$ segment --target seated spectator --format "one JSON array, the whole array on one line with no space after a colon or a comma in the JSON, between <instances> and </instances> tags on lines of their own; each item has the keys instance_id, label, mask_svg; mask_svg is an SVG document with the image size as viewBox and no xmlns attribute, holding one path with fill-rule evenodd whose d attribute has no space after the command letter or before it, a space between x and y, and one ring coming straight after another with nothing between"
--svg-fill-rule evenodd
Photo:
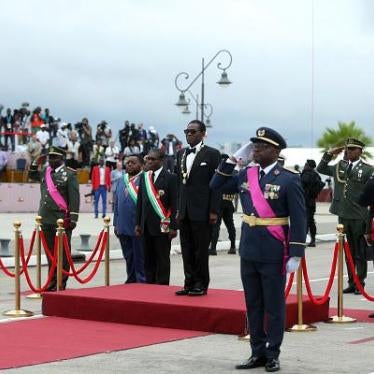
<instances>
[{"instance_id":1,"label":"seated spectator","mask_svg":"<svg viewBox=\"0 0 374 374\"><path fill-rule=\"evenodd\" d=\"M105 151L105 155L106 165L110 167L111 169L112 170L116 168L116 160L118 159L119 153L119 148L115 145L115 141L113 140L112 139L109 143L109 145L106 149Z\"/></svg>"},{"instance_id":2,"label":"seated spectator","mask_svg":"<svg viewBox=\"0 0 374 374\"><path fill-rule=\"evenodd\" d=\"M140 154L141 152L140 146L138 145L134 139L130 139L129 144L124 150L124 155L127 156L131 155Z\"/></svg>"},{"instance_id":3,"label":"seated spectator","mask_svg":"<svg viewBox=\"0 0 374 374\"><path fill-rule=\"evenodd\" d=\"M47 154L48 152L50 135L46 129L46 125L44 124L43 123L40 127L40 131L39 129L36 133L36 138L39 142L41 146L41 154Z\"/></svg>"}]
</instances>

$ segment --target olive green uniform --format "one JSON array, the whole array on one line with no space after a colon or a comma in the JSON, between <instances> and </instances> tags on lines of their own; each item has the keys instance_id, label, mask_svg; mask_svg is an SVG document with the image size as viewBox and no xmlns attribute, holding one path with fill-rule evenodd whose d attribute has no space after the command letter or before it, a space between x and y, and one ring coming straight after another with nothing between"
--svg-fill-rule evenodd
<instances>
[{"instance_id":1,"label":"olive green uniform","mask_svg":"<svg viewBox=\"0 0 374 374\"><path fill-rule=\"evenodd\" d=\"M362 239L365 233L367 218L368 220L368 210L358 204L359 198L367 181L368 181L373 172L374 168L360 159L349 173L347 166L349 162L341 161L336 166L329 166L328 163L332 158L331 154L325 153L317 169L320 173L333 176L335 184L333 202L330 208L330 212L339 216L339 222L343 224L358 277L362 285L365 285L364 281L367 275L367 264L362 243ZM347 265L349 287L354 287L353 275Z\"/></svg>"},{"instance_id":2,"label":"olive green uniform","mask_svg":"<svg viewBox=\"0 0 374 374\"><path fill-rule=\"evenodd\" d=\"M65 218L65 212L59 208L50 195L48 191L45 178L46 172L46 167L39 171L37 165L32 164L30 168L29 176L32 180L40 182L41 196L39 210L38 214L42 217L42 229L45 235L48 247L51 253L53 252L54 244L56 233L56 220ZM71 241L72 229L75 228L78 218L80 201L79 190L79 184L74 170L63 165L51 174L52 179L59 192L66 202L70 213L71 225L69 228L65 228L70 248L71 248ZM52 289L56 288L57 281L56 277L57 273L56 270L49 286L48 289ZM70 267L64 251L63 262L63 267L66 271L70 271ZM63 275L63 287L65 289L68 276ZM47 255L49 266L51 268L51 261Z\"/></svg>"}]
</instances>

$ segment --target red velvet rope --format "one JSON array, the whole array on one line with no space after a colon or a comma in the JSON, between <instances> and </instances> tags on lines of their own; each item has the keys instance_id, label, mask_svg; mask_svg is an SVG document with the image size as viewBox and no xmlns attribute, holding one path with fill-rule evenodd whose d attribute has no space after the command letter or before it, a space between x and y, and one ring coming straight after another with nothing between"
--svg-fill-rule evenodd
<instances>
[{"instance_id":1,"label":"red velvet rope","mask_svg":"<svg viewBox=\"0 0 374 374\"><path fill-rule=\"evenodd\" d=\"M26 262L26 266L27 266L30 260L34 243L36 231L34 229L34 232L33 232L30 244L30 247L28 255ZM13 278L15 277L15 273L12 272L7 269L0 257L0 267L6 275ZM20 244L24 245L22 236L20 236ZM20 275L22 275L25 269L22 265L22 269L20 271ZM15 261L17 260L15 259L14 259ZM24 262L22 261L21 261L22 263Z\"/></svg>"},{"instance_id":2,"label":"red velvet rope","mask_svg":"<svg viewBox=\"0 0 374 374\"><path fill-rule=\"evenodd\" d=\"M294 272L290 274L289 277L287 285L285 289L285 298L287 299L290 293L292 286L294 278L295 273Z\"/></svg>"},{"instance_id":3,"label":"red velvet rope","mask_svg":"<svg viewBox=\"0 0 374 374\"><path fill-rule=\"evenodd\" d=\"M100 251L99 256L95 265L91 273L85 278L81 279L75 269L73 261L71 255L69 245L66 234L64 234L64 247L67 258L72 270L74 276L77 281L82 284L87 283L93 278L96 273L101 262L104 254L108 236L108 232L104 232L103 238ZM63 273L67 275L70 273L63 270Z\"/></svg>"},{"instance_id":4,"label":"red velvet rope","mask_svg":"<svg viewBox=\"0 0 374 374\"><path fill-rule=\"evenodd\" d=\"M348 242L344 241L344 250L348 261L348 265L351 271L356 286L359 291L366 299L370 301L374 301L374 296L369 295L365 290L360 281L356 273L350 249Z\"/></svg>"},{"instance_id":5,"label":"red velvet rope","mask_svg":"<svg viewBox=\"0 0 374 374\"><path fill-rule=\"evenodd\" d=\"M104 231L103 229L100 233L98 238L96 244L95 248L87 261L80 269L76 270L75 271L76 274L79 274L85 270L92 262L95 256L96 255L103 236ZM63 270L64 275L73 276L75 275L74 272L68 272L65 270ZM64 242L65 251L67 247L68 249L69 247L66 237L66 245Z\"/></svg>"},{"instance_id":6,"label":"red velvet rope","mask_svg":"<svg viewBox=\"0 0 374 374\"><path fill-rule=\"evenodd\" d=\"M52 264L56 263L56 256L52 254L50 250L46 241L45 235L43 231L40 231L40 236L42 245L46 254L50 260L51 260ZM54 249L53 251L55 255L56 253L56 249L58 245L58 238L56 234L54 244Z\"/></svg>"},{"instance_id":7,"label":"red velvet rope","mask_svg":"<svg viewBox=\"0 0 374 374\"><path fill-rule=\"evenodd\" d=\"M28 284L31 290L36 293L40 293L44 291L45 291L52 279L56 266L56 262L52 262L52 265L49 271L47 280L44 285L39 288L34 287L33 282L32 284L31 278L29 274L27 264L25 261L24 244L22 240L20 243L20 254L22 265L25 270L25 276ZM57 248L55 245L55 252Z\"/></svg>"},{"instance_id":8,"label":"red velvet rope","mask_svg":"<svg viewBox=\"0 0 374 374\"><path fill-rule=\"evenodd\" d=\"M332 264L331 267L329 279L326 288L322 297L318 298L314 297L311 287L307 269L306 261L304 257L302 260L302 266L306 289L309 297L313 304L317 305L321 305L327 302L333 283L335 275L338 255L338 242L335 245Z\"/></svg>"}]
</instances>

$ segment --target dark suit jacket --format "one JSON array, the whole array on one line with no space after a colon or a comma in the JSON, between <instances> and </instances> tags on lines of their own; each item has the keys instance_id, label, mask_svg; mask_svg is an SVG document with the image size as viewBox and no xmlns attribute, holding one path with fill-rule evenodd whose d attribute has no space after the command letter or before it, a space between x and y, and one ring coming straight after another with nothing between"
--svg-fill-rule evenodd
<instances>
[{"instance_id":1,"label":"dark suit jacket","mask_svg":"<svg viewBox=\"0 0 374 374\"><path fill-rule=\"evenodd\" d=\"M177 163L176 170L178 177L179 188L178 191L178 217L183 220L187 213L190 220L197 221L209 221L209 213L218 213L220 209L220 192L209 189L209 183L215 172L219 164L221 157L220 152L216 149L204 145L204 146L197 154L195 158L186 184L182 184L182 178L181 165L184 149L177 153Z\"/></svg>"},{"instance_id":2,"label":"dark suit jacket","mask_svg":"<svg viewBox=\"0 0 374 374\"><path fill-rule=\"evenodd\" d=\"M140 177L137 206L137 214L136 219L137 225L141 226L143 233L145 224L147 222L147 227L151 235L154 236L162 235L160 227L160 218L153 208L147 194L145 183L145 174ZM170 225L171 229L176 230L177 228L176 220L177 204L177 179L176 175L169 172L163 168L155 182L155 186L160 193L160 190L164 191L160 196L162 202L165 208L171 210Z\"/></svg>"}]
</instances>

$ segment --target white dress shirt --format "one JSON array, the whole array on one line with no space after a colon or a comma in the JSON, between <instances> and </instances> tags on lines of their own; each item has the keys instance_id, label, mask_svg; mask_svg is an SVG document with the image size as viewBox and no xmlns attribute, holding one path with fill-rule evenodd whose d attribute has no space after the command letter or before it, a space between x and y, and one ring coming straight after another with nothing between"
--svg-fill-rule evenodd
<instances>
[{"instance_id":1,"label":"white dress shirt","mask_svg":"<svg viewBox=\"0 0 374 374\"><path fill-rule=\"evenodd\" d=\"M196 150L195 153L189 153L186 158L186 164L187 172L189 173L192 167L194 160L195 159L197 150L199 150L202 144L202 141L193 147L189 147L191 150L191 148Z\"/></svg>"}]
</instances>

